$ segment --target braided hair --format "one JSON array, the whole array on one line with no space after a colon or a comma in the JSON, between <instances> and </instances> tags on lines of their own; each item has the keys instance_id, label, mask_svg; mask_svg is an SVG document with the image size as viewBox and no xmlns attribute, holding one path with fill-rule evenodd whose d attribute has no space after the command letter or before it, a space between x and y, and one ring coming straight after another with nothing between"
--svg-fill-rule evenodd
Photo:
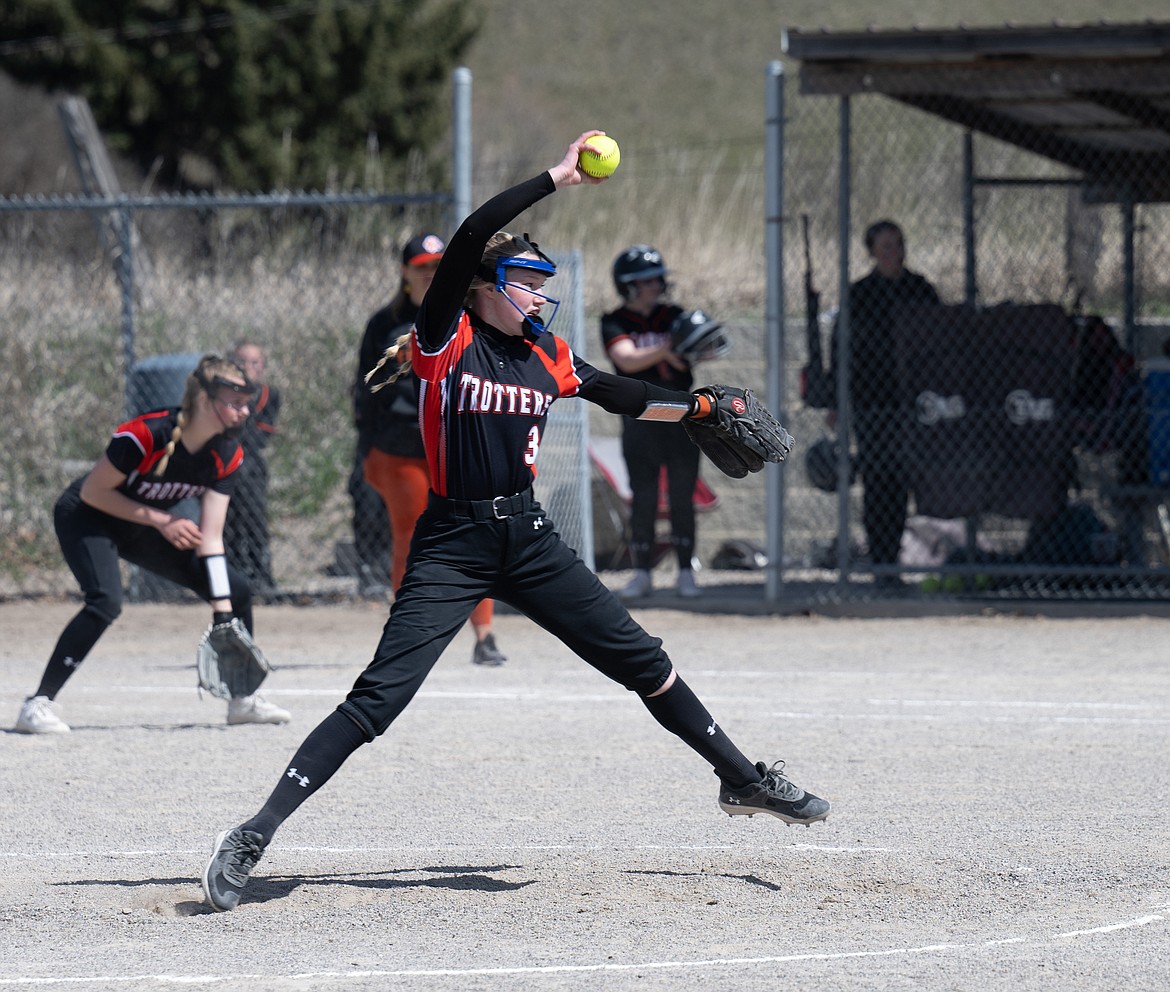
<instances>
[{"instance_id":1,"label":"braided hair","mask_svg":"<svg viewBox=\"0 0 1170 992\"><path fill-rule=\"evenodd\" d=\"M218 377L243 377L245 384L249 383L248 377L236 362L213 353L209 353L202 356L197 366L187 378L175 426L162 456L151 471L151 475L158 477L163 475L185 428L193 415L195 403L200 392L207 392L209 396L214 396L214 380Z\"/></svg>"},{"instance_id":2,"label":"braided hair","mask_svg":"<svg viewBox=\"0 0 1170 992\"><path fill-rule=\"evenodd\" d=\"M398 355L405 349L407 357L390 376L383 380L370 386L370 392L377 392L386 386L396 381L411 371L412 365L409 348L411 333L408 331L397 337L384 352L382 356L377 363L364 377L364 381L368 384L378 371L384 367L390 360L397 360Z\"/></svg>"},{"instance_id":3,"label":"braided hair","mask_svg":"<svg viewBox=\"0 0 1170 992\"><path fill-rule=\"evenodd\" d=\"M500 260L526 254L533 254L541 258L546 258L527 233L522 237L501 231L492 235L487 242L477 275L473 278L464 301L464 307L469 309L472 299L471 293L486 286L494 286L496 266ZM369 387L371 392L376 392L409 373L412 365L409 355L410 332L406 332L392 342L376 365L363 378L368 385L371 380L390 360L395 359L405 348L407 352L406 360L401 363L393 374Z\"/></svg>"}]
</instances>

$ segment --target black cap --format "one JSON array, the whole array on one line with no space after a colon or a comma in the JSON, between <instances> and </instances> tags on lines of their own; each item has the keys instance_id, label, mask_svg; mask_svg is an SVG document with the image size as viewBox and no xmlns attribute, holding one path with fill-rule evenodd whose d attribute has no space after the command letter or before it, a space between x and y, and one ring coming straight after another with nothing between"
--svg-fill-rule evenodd
<instances>
[{"instance_id":1,"label":"black cap","mask_svg":"<svg viewBox=\"0 0 1170 992\"><path fill-rule=\"evenodd\" d=\"M446 246L444 241L436 234L428 232L419 235L408 241L403 250L403 265L418 265L437 260L442 256Z\"/></svg>"}]
</instances>

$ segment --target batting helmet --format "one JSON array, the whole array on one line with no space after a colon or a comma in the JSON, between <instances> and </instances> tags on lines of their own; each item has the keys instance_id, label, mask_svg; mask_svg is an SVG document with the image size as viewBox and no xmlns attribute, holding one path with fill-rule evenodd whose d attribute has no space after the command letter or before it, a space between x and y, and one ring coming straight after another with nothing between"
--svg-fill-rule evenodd
<instances>
[{"instance_id":1,"label":"batting helmet","mask_svg":"<svg viewBox=\"0 0 1170 992\"><path fill-rule=\"evenodd\" d=\"M670 329L673 351L693 364L699 362L722 357L730 351L731 343L723 331L722 326L700 309L682 312L672 321Z\"/></svg>"},{"instance_id":2,"label":"batting helmet","mask_svg":"<svg viewBox=\"0 0 1170 992\"><path fill-rule=\"evenodd\" d=\"M629 299L634 295L632 283L637 280L665 277L668 271L664 263L661 253L655 248L647 244L636 244L623 251L615 260L613 266L613 279L617 292L622 299Z\"/></svg>"},{"instance_id":3,"label":"batting helmet","mask_svg":"<svg viewBox=\"0 0 1170 992\"><path fill-rule=\"evenodd\" d=\"M808 478L814 487L827 492L836 492L838 487L838 467L839 447L838 442L827 436L823 436L805 450L805 467ZM850 461L848 482L851 486L857 476L855 463L851 457Z\"/></svg>"}]
</instances>

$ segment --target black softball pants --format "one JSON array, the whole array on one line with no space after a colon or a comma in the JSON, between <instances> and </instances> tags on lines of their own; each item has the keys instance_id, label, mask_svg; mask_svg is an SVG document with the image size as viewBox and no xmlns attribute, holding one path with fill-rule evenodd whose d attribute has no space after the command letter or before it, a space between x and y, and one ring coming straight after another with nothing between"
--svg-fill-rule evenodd
<instances>
[{"instance_id":1,"label":"black softball pants","mask_svg":"<svg viewBox=\"0 0 1170 992\"><path fill-rule=\"evenodd\" d=\"M177 549L153 528L115 518L81 501L79 481L67 488L54 506L54 525L64 558L79 584L85 602L82 609L65 628L54 648L37 694L53 697L121 612L124 598L119 559L125 560L188 589L210 602L210 587L205 568L194 551ZM246 578L229 565L228 574L233 608L249 631L253 631L252 594Z\"/></svg>"},{"instance_id":2,"label":"black softball pants","mask_svg":"<svg viewBox=\"0 0 1170 992\"><path fill-rule=\"evenodd\" d=\"M374 656L339 708L359 725L371 740L384 732L405 707L479 601L489 597L509 604L544 628L601 673L645 698L663 686L672 668L659 638L650 636L562 539L540 505L525 493L523 510L502 519L472 519L432 492L428 507L416 525L406 573Z\"/></svg>"},{"instance_id":3,"label":"black softball pants","mask_svg":"<svg viewBox=\"0 0 1170 992\"><path fill-rule=\"evenodd\" d=\"M628 472L631 490L630 542L633 567L648 570L652 567L658 506L661 468L666 468L671 537L679 567L690 570L696 539L696 516L694 506L694 493L700 469L700 451L687 435L680 424L643 421L627 418L623 422L622 449Z\"/></svg>"}]
</instances>

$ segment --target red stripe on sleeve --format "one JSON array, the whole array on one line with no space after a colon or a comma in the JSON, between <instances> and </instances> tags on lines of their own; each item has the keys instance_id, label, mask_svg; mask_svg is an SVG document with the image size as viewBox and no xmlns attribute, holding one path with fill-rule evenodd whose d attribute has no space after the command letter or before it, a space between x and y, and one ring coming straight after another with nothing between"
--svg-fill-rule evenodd
<instances>
[{"instance_id":1,"label":"red stripe on sleeve","mask_svg":"<svg viewBox=\"0 0 1170 992\"><path fill-rule=\"evenodd\" d=\"M535 346L534 350L556 383L558 397L575 396L582 383L580 377L577 375L571 350L565 341L558 337L554 337L556 348L555 357L548 354L544 348Z\"/></svg>"}]
</instances>

